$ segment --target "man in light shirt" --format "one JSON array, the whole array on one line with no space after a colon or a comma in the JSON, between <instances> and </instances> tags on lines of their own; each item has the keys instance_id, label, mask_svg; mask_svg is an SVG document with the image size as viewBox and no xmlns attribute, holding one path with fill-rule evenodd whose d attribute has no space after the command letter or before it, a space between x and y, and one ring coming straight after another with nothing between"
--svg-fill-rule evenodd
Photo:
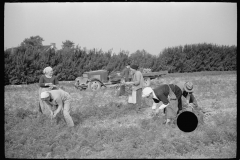
<instances>
[{"instance_id":1,"label":"man in light shirt","mask_svg":"<svg viewBox=\"0 0 240 160\"><path fill-rule=\"evenodd\" d=\"M63 114L66 122L68 126L73 127L74 125L73 121L69 113L70 111L70 104L71 98L69 94L69 93L66 92L60 89L61 90L55 90L45 91L41 93L41 99L46 102L46 104L51 112L51 117L54 118L55 118L57 114L61 111L63 111ZM57 108L56 110L52 112L51 108L55 106L57 106Z\"/></svg>"},{"instance_id":2,"label":"man in light shirt","mask_svg":"<svg viewBox=\"0 0 240 160\"><path fill-rule=\"evenodd\" d=\"M142 106L142 89L144 85L144 81L142 73L138 70L138 65L132 65L131 64L130 69L133 74L133 77L131 82L124 82L125 85L132 85L132 96L130 96L131 98L129 99L129 103L132 103L137 105L137 110L139 110Z\"/></svg>"}]
</instances>

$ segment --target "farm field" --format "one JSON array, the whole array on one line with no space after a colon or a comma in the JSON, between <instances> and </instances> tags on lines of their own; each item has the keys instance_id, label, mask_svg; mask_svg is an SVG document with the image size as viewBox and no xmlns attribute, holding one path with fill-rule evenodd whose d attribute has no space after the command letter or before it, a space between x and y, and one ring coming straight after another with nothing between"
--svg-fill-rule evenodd
<instances>
[{"instance_id":1,"label":"farm field","mask_svg":"<svg viewBox=\"0 0 240 160\"><path fill-rule=\"evenodd\" d=\"M195 131L188 133L183 132L175 126L166 126L162 124L163 120L161 116L156 119L152 119L148 114L151 110L151 101L144 99L146 106L137 112L136 109L127 103L128 96L116 97L117 90L111 89L102 89L96 92L86 91L80 91L74 88L74 82L60 82L65 91L69 92L73 99L71 115L76 126L68 129L61 115L52 122L44 116L37 116L38 110L38 84L22 85L21 87L13 86L5 86L4 97L5 121L5 157L8 158L117 158L187 158L195 159L204 158L235 158L237 151L237 72L220 72L207 72L170 74L164 77L157 79L151 81L151 86L155 87L159 84L166 83L177 83L181 81L193 81L195 91L194 93L199 105L208 114L204 117L205 125L199 125Z\"/></svg>"}]
</instances>

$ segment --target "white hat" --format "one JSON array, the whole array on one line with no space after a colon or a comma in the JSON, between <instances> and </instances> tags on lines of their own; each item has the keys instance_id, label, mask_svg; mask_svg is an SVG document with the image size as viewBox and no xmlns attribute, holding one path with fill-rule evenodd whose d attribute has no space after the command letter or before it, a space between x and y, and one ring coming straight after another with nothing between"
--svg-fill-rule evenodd
<instances>
[{"instance_id":1,"label":"white hat","mask_svg":"<svg viewBox=\"0 0 240 160\"><path fill-rule=\"evenodd\" d=\"M153 90L151 87L147 87L143 89L142 93L142 97L146 97L150 95L151 92L152 94Z\"/></svg>"},{"instance_id":2,"label":"white hat","mask_svg":"<svg viewBox=\"0 0 240 160\"><path fill-rule=\"evenodd\" d=\"M45 98L49 97L49 93L46 91L45 91L41 93L41 98Z\"/></svg>"}]
</instances>

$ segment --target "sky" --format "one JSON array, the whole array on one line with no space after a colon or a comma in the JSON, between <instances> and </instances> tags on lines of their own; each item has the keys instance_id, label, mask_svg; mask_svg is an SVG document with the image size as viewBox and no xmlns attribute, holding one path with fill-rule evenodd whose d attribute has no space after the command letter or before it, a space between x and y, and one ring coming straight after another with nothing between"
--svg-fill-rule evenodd
<instances>
[{"instance_id":1,"label":"sky","mask_svg":"<svg viewBox=\"0 0 240 160\"><path fill-rule=\"evenodd\" d=\"M4 49L18 46L23 42L25 38L29 38L37 35L43 38L43 45L50 45L50 43L56 43L57 49L61 49L63 43L67 40L74 42L75 46L90 49L96 48L105 52L112 49L113 53L118 53L122 50L133 53L139 50L144 50L153 55L158 55L165 48L189 44L208 43L219 45L237 46L237 3L197 2L90 2L60 3L56 2L54 3L5 3L4 18Z\"/></svg>"}]
</instances>

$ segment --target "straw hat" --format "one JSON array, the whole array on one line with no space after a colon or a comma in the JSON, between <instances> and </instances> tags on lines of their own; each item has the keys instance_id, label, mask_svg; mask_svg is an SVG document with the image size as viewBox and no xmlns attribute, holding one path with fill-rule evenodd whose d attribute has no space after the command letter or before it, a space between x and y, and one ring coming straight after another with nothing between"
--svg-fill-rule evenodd
<instances>
[{"instance_id":1,"label":"straw hat","mask_svg":"<svg viewBox=\"0 0 240 160\"><path fill-rule=\"evenodd\" d=\"M194 91L193 88L193 84L190 82L186 82L184 85L184 90L188 92L193 92Z\"/></svg>"},{"instance_id":2,"label":"straw hat","mask_svg":"<svg viewBox=\"0 0 240 160\"><path fill-rule=\"evenodd\" d=\"M149 96L153 91L154 90L150 87L145 87L147 88L144 88L142 92L142 96L143 98Z\"/></svg>"},{"instance_id":3,"label":"straw hat","mask_svg":"<svg viewBox=\"0 0 240 160\"><path fill-rule=\"evenodd\" d=\"M46 91L41 93L41 98L45 98L49 97L49 93Z\"/></svg>"}]
</instances>

